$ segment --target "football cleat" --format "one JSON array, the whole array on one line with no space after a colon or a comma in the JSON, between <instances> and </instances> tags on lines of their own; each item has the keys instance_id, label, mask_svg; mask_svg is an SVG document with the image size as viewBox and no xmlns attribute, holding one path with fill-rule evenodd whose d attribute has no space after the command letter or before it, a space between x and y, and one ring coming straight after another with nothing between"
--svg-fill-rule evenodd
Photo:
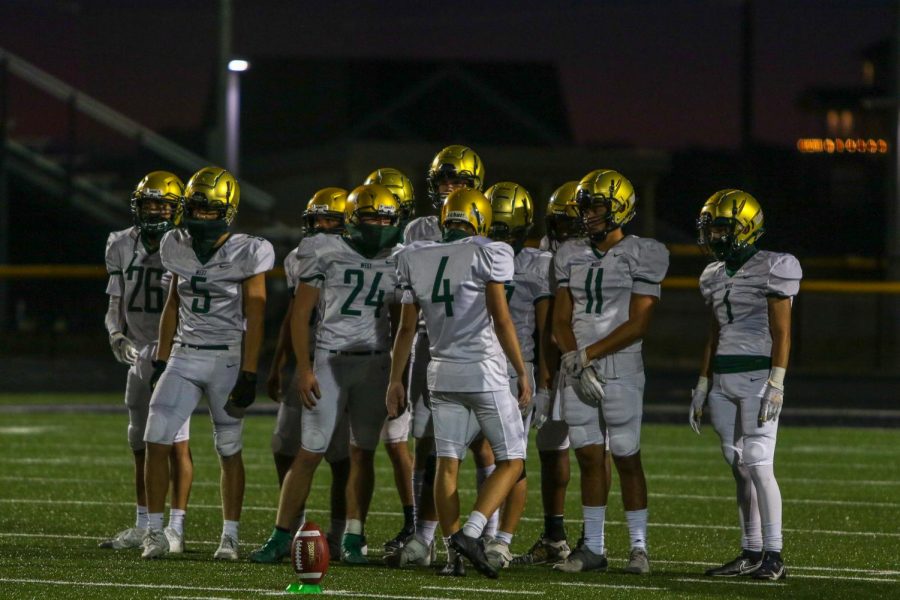
<instances>
[{"instance_id":1,"label":"football cleat","mask_svg":"<svg viewBox=\"0 0 900 600\"><path fill-rule=\"evenodd\" d=\"M434 540L427 546L418 538L413 536L406 544L399 549L389 554L386 554L384 560L387 566L393 568L402 568L409 565L430 566L432 562L434 554Z\"/></svg>"},{"instance_id":2,"label":"football cleat","mask_svg":"<svg viewBox=\"0 0 900 600\"><path fill-rule=\"evenodd\" d=\"M116 550L138 548L142 546L147 530L142 528L129 528L118 533L112 538L105 540L99 544L99 548Z\"/></svg>"},{"instance_id":3,"label":"football cleat","mask_svg":"<svg viewBox=\"0 0 900 600\"><path fill-rule=\"evenodd\" d=\"M496 579L498 576L497 570L491 565L486 556L482 540L467 536L460 530L450 536L450 547L454 549L458 554L464 557L483 575L489 578Z\"/></svg>"},{"instance_id":4,"label":"football cleat","mask_svg":"<svg viewBox=\"0 0 900 600\"><path fill-rule=\"evenodd\" d=\"M511 564L518 566L523 565L536 565L559 562L566 559L571 552L566 540L553 541L548 538L541 536L525 554L514 557Z\"/></svg>"},{"instance_id":5,"label":"football cleat","mask_svg":"<svg viewBox=\"0 0 900 600\"><path fill-rule=\"evenodd\" d=\"M172 527L167 527L163 530L169 544L169 553L176 554L180 554L184 552L184 542L183 533L180 533Z\"/></svg>"},{"instance_id":6,"label":"football cleat","mask_svg":"<svg viewBox=\"0 0 900 600\"><path fill-rule=\"evenodd\" d=\"M328 544L330 557L330 561L339 561L341 556L341 540L342 534L331 531L330 530L326 535L326 540Z\"/></svg>"},{"instance_id":7,"label":"football cleat","mask_svg":"<svg viewBox=\"0 0 900 600\"><path fill-rule=\"evenodd\" d=\"M279 563L286 557L290 556L291 548L291 538L287 538L282 541L269 537L263 546L252 552L249 557L250 561L256 563L274 564Z\"/></svg>"},{"instance_id":8,"label":"football cleat","mask_svg":"<svg viewBox=\"0 0 900 600\"><path fill-rule=\"evenodd\" d=\"M752 574L759 569L762 563L762 552L752 552L744 550L741 555L730 561L718 567L712 568L705 571L705 576L726 577L730 577L748 575Z\"/></svg>"},{"instance_id":9,"label":"football cleat","mask_svg":"<svg viewBox=\"0 0 900 600\"><path fill-rule=\"evenodd\" d=\"M776 581L787 577L787 572L779 552L764 552L760 566L751 576L755 579Z\"/></svg>"},{"instance_id":10,"label":"football cleat","mask_svg":"<svg viewBox=\"0 0 900 600\"><path fill-rule=\"evenodd\" d=\"M600 555L593 552L585 545L581 545L570 553L566 559L553 565L554 569L559 571L566 572L605 571L609 565L605 554Z\"/></svg>"},{"instance_id":11,"label":"football cleat","mask_svg":"<svg viewBox=\"0 0 900 600\"><path fill-rule=\"evenodd\" d=\"M485 555L488 561L495 569L500 570L509 566L513 558L507 544L493 540L485 544Z\"/></svg>"},{"instance_id":12,"label":"football cleat","mask_svg":"<svg viewBox=\"0 0 900 600\"><path fill-rule=\"evenodd\" d=\"M466 576L466 571L463 558L454 551L448 555L448 559L444 566L437 572L437 575L442 576L449 576L462 577Z\"/></svg>"},{"instance_id":13,"label":"football cleat","mask_svg":"<svg viewBox=\"0 0 900 600\"><path fill-rule=\"evenodd\" d=\"M344 533L341 544L341 559L343 563L354 565L368 564L368 560L363 552L363 548L365 544L364 536L358 534Z\"/></svg>"},{"instance_id":14,"label":"football cleat","mask_svg":"<svg viewBox=\"0 0 900 600\"><path fill-rule=\"evenodd\" d=\"M164 556L169 552L169 545L165 533L161 528L157 530L148 530L143 541L143 546L142 559L152 559Z\"/></svg>"},{"instance_id":15,"label":"football cleat","mask_svg":"<svg viewBox=\"0 0 900 600\"><path fill-rule=\"evenodd\" d=\"M384 551L386 555L398 551L411 540L415 532L415 528L414 527L407 529L408 528L401 529L395 537L384 544Z\"/></svg>"},{"instance_id":16,"label":"football cleat","mask_svg":"<svg viewBox=\"0 0 900 600\"><path fill-rule=\"evenodd\" d=\"M650 572L649 558L646 550L639 548L632 548L628 562L623 571L630 574L649 574Z\"/></svg>"},{"instance_id":17,"label":"football cleat","mask_svg":"<svg viewBox=\"0 0 900 600\"><path fill-rule=\"evenodd\" d=\"M215 552L213 558L217 560L237 561L239 557L238 552L238 540L230 535L224 534L221 537L219 546Z\"/></svg>"}]
</instances>

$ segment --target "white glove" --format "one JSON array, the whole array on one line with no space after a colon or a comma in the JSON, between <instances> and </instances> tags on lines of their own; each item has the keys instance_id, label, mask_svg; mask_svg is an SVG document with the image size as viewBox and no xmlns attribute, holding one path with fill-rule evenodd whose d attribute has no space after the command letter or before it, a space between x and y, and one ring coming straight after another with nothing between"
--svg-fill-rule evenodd
<instances>
[{"instance_id":1,"label":"white glove","mask_svg":"<svg viewBox=\"0 0 900 600\"><path fill-rule=\"evenodd\" d=\"M582 370L590 364L586 354L586 349L582 349L564 353L561 358L561 369L567 376L576 377L580 374Z\"/></svg>"},{"instance_id":2,"label":"white glove","mask_svg":"<svg viewBox=\"0 0 900 600\"><path fill-rule=\"evenodd\" d=\"M593 407L599 407L604 397L603 386L606 382L605 378L597 373L591 364L582 370L580 381L576 385L577 396L586 404Z\"/></svg>"},{"instance_id":3,"label":"white glove","mask_svg":"<svg viewBox=\"0 0 900 600\"><path fill-rule=\"evenodd\" d=\"M109 340L112 351L117 361L123 364L133 365L138 357L139 353L137 349L131 341L125 335L120 332L111 333Z\"/></svg>"},{"instance_id":4,"label":"white glove","mask_svg":"<svg viewBox=\"0 0 900 600\"><path fill-rule=\"evenodd\" d=\"M701 420L708 395L708 390L698 387L692 390L692 399L689 414L689 423L693 431L699 435L701 427Z\"/></svg>"},{"instance_id":5,"label":"white glove","mask_svg":"<svg viewBox=\"0 0 900 600\"><path fill-rule=\"evenodd\" d=\"M784 392L783 388L772 381L768 379L762 392L760 411L758 417L758 424L761 428L765 422L777 420L782 409Z\"/></svg>"},{"instance_id":6,"label":"white glove","mask_svg":"<svg viewBox=\"0 0 900 600\"><path fill-rule=\"evenodd\" d=\"M550 390L541 388L537 390L532 399L532 404L534 407L534 412L532 418L532 426L536 429L540 429L549 418L551 405L550 398Z\"/></svg>"}]
</instances>

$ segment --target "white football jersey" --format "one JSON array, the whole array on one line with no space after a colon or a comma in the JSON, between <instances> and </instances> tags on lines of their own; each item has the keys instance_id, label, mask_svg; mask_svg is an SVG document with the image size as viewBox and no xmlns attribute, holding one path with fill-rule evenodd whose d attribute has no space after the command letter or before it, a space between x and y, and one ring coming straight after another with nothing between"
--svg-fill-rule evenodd
<instances>
[{"instance_id":1,"label":"white football jersey","mask_svg":"<svg viewBox=\"0 0 900 600\"><path fill-rule=\"evenodd\" d=\"M403 233L404 244L409 244L418 241L440 241L442 238L442 232L438 216L430 215L417 218L408 223Z\"/></svg>"},{"instance_id":2,"label":"white football jersey","mask_svg":"<svg viewBox=\"0 0 900 600\"><path fill-rule=\"evenodd\" d=\"M403 303L419 303L424 318L430 344L431 360L428 371L428 382L430 390L459 392L478 391L495 391L508 387L506 359L495 333L485 300L485 285L490 282L510 283L514 275L514 261L512 248L508 244L495 242L479 236L472 236L452 243L415 242L399 250L396 255L399 283L404 290Z\"/></svg>"},{"instance_id":3,"label":"white football jersey","mask_svg":"<svg viewBox=\"0 0 900 600\"><path fill-rule=\"evenodd\" d=\"M716 355L749 356L771 356L771 337L769 326L767 297L774 296L791 298L797 295L802 277L802 269L797 259L792 254L758 251L731 276L727 275L724 261L717 261L707 265L700 278L700 290L707 304L713 308L720 330Z\"/></svg>"},{"instance_id":4,"label":"white football jersey","mask_svg":"<svg viewBox=\"0 0 900 600\"><path fill-rule=\"evenodd\" d=\"M298 283L299 285L300 273L303 268L301 262L298 257L299 250L299 246L292 250L285 258L283 264L288 288L292 298L295 294ZM318 303L310 318L309 345L310 352L314 352L316 331L320 316L324 311L324 295L320 294Z\"/></svg>"},{"instance_id":5,"label":"white football jersey","mask_svg":"<svg viewBox=\"0 0 900 600\"><path fill-rule=\"evenodd\" d=\"M551 253L525 247L514 258L514 273L513 284L506 284L507 298L511 316L513 320L524 361L534 362L534 336L536 328L535 313L535 305L541 300L551 298L549 273L552 257Z\"/></svg>"},{"instance_id":6,"label":"white football jersey","mask_svg":"<svg viewBox=\"0 0 900 600\"><path fill-rule=\"evenodd\" d=\"M361 256L343 236L319 234L302 240L298 249L299 281L319 289L322 309L316 335L316 348L347 351L388 351L391 345L389 305L399 301L395 263L388 248L372 259Z\"/></svg>"},{"instance_id":7,"label":"white football jersey","mask_svg":"<svg viewBox=\"0 0 900 600\"><path fill-rule=\"evenodd\" d=\"M106 267L110 276L106 290L107 295L122 297L122 313L125 321L123 332L139 349L157 341L158 335L159 321L168 294L171 281L171 274L163 268L159 251L149 252L140 239L139 229L135 226L127 229L110 233L108 238L105 255Z\"/></svg>"},{"instance_id":8,"label":"white football jersey","mask_svg":"<svg viewBox=\"0 0 900 600\"><path fill-rule=\"evenodd\" d=\"M572 328L579 348L583 348L606 337L616 328L629 320L631 294L660 296L661 283L665 276L669 265L669 253L665 246L656 240L628 235L604 254L597 250L588 239L569 240L561 246L554 257L555 273L559 287L569 287L573 302ZM643 341L639 339L618 352L640 352Z\"/></svg>"},{"instance_id":9,"label":"white football jersey","mask_svg":"<svg viewBox=\"0 0 900 600\"><path fill-rule=\"evenodd\" d=\"M245 327L242 299L242 283L250 277L270 270L274 264L274 251L271 243L262 238L241 234L233 233L205 264L200 262L191 244L191 236L185 229L168 232L162 239L160 251L163 265L178 277L177 290L179 297L179 318L175 341L190 345L240 347Z\"/></svg>"}]
</instances>

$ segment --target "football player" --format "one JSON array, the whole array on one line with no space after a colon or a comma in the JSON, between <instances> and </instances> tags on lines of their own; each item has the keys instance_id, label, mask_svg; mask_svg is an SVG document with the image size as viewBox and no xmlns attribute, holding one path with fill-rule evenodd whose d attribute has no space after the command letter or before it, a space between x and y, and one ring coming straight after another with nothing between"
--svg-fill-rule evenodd
<instances>
[{"instance_id":1,"label":"football player","mask_svg":"<svg viewBox=\"0 0 900 600\"><path fill-rule=\"evenodd\" d=\"M429 395L426 379L426 372L430 360L429 341L423 318L420 319L409 366L408 390L413 418L413 435L416 441L413 478L417 517L416 531L431 543L437 524L437 515L432 495L436 463ZM433 209L439 214L415 218L404 230L404 243L408 244L417 241L440 241L443 235L439 215L448 194L460 189L483 190L485 170L479 155L470 148L460 145L452 145L444 148L435 155L426 174L428 197ZM490 448L482 435L473 440L472 448L476 469L476 481L479 488L495 467ZM463 561L448 549L449 558L442 575L464 575ZM489 519L485 532L489 538L497 531L498 515L494 514Z\"/></svg>"},{"instance_id":2,"label":"football player","mask_svg":"<svg viewBox=\"0 0 900 600\"><path fill-rule=\"evenodd\" d=\"M555 274L558 287L554 309L554 336L563 354L560 368L566 379L562 394L564 416L569 428L569 438L580 467L585 541L553 568L569 572L607 569L603 532L608 492L605 473L605 433L619 476L632 549L625 573L647 574L650 570L646 544L647 510L647 489L640 457L640 437L644 384L644 375L641 348L668 266L668 250L658 241L625 235L621 228L634 217L636 200L632 184L615 170L595 170L580 180L576 195L587 238L563 243L555 257Z\"/></svg>"},{"instance_id":3,"label":"football player","mask_svg":"<svg viewBox=\"0 0 900 600\"><path fill-rule=\"evenodd\" d=\"M534 210L531 196L525 188L513 182L501 182L488 189L486 195L491 204L493 217L490 234L492 240L509 244L514 251L514 277L511 285L506 286L506 295L532 390L535 390L534 363L537 357L537 390L527 411L523 415L523 425L526 436L534 416L530 406L542 406L539 418L546 418L544 407L549 406L550 373L545 361L546 352L535 353L535 338L542 342L549 331L547 327L550 303L549 272L552 254L525 246L526 237L533 222ZM497 535L486 544L485 554L493 566L498 569L508 566L512 558L509 548L525 508L527 493L526 473L523 467L523 474L504 503ZM517 375L511 364L507 362L511 394L517 395L518 386Z\"/></svg>"},{"instance_id":4,"label":"football player","mask_svg":"<svg viewBox=\"0 0 900 600\"><path fill-rule=\"evenodd\" d=\"M279 402L276 424L271 444L280 486L295 457L300 445L301 423L301 405L296 389L291 386L283 390L282 372L294 353L291 343L290 322L293 304L293 295L299 282L299 273L303 268L298 259L299 246L288 254L284 261L287 284L292 296L280 329L272 366L267 383L269 397ZM349 423L345 415L340 421L325 456L332 473L330 510L331 524L326 535L332 557L340 556L340 541L345 527L346 497L346 487L349 474ZM321 234L341 235L344 231L347 190L335 187L326 187L316 192L309 201L303 216L306 238ZM292 530L297 529L304 519L303 512ZM310 354L314 353L314 344L310 345Z\"/></svg>"},{"instance_id":5,"label":"football player","mask_svg":"<svg viewBox=\"0 0 900 600\"><path fill-rule=\"evenodd\" d=\"M153 558L165 555L170 547L161 529L161 514L169 478L168 453L176 435L195 408L202 395L206 396L212 419L215 445L220 458L223 530L214 559L238 560L238 529L244 494L244 470L242 456L242 413L255 397L257 363L263 336L263 322L266 297L265 274L274 264L273 246L262 238L228 232L238 210L240 195L239 183L228 171L210 165L193 174L185 189L184 218L186 228L166 233L160 248L163 267L171 271L173 280L160 323L160 336L154 368L155 384L144 439L148 446L145 474L150 520L142 557Z\"/></svg>"},{"instance_id":6,"label":"football player","mask_svg":"<svg viewBox=\"0 0 900 600\"><path fill-rule=\"evenodd\" d=\"M295 378L302 405L301 446L282 486L275 526L269 539L250 556L255 562L277 562L290 553L290 530L309 494L314 472L326 452L340 417L345 410L349 410L351 467L347 490L347 522L341 546L341 559L348 564L363 564L368 561L363 552L363 527L374 487L374 454L387 413L381 398L387 386L390 357L390 306L395 303L397 277L390 249L399 242L401 233L397 225L400 204L386 187L375 184L358 186L349 195L346 203L347 235L342 237L320 235L302 240L298 253L301 270L291 318L292 344L297 365ZM308 354L310 319L321 298L322 313L316 330L315 359L311 367Z\"/></svg>"},{"instance_id":7,"label":"football player","mask_svg":"<svg viewBox=\"0 0 900 600\"><path fill-rule=\"evenodd\" d=\"M694 390L689 416L690 426L699 434L701 417L707 401L714 428L720 439L723 456L731 468L735 480L742 535L740 556L705 573L710 576L750 575L756 579L777 580L787 576L782 557L782 501L779 487L774 475L774 459L778 420L784 397L784 380L791 344L791 318L792 298L798 294L802 272L799 262L790 254L758 250L755 243L763 234L764 216L759 202L747 192L729 189L716 192L702 207L698 221L698 243L715 258L700 276L700 290L713 315L700 378Z\"/></svg>"},{"instance_id":8,"label":"football player","mask_svg":"<svg viewBox=\"0 0 900 600\"><path fill-rule=\"evenodd\" d=\"M395 483L401 503L404 516L404 525L395 536L384 544L385 553L396 552L415 531L415 511L413 491L413 461L408 444L412 412L408 410L400 416L386 421L382 430L381 439L392 465ZM411 221L415 213L415 199L413 186L409 179L399 170L391 168L380 168L370 174L363 184L379 184L388 188L400 204L399 227L403 228Z\"/></svg>"},{"instance_id":9,"label":"football player","mask_svg":"<svg viewBox=\"0 0 900 600\"><path fill-rule=\"evenodd\" d=\"M544 514L544 527L538 539L525 554L515 557L512 562L517 565L554 563L566 558L570 552L564 524L565 497L570 476L568 428L563 418L560 402L545 401L540 389L535 397L534 424L538 429L535 439L541 465L541 491ZM557 188L552 194L547 207L545 218L546 235L541 239L539 249L555 253L561 245L569 239L582 237L583 228L576 199L578 181L570 181ZM541 351L552 382L558 366L558 350L551 334L541 337ZM551 265L549 288L550 294L555 294L554 272ZM553 297L551 296L548 307L549 318L552 322ZM557 395L551 385L549 389L555 399Z\"/></svg>"},{"instance_id":10,"label":"football player","mask_svg":"<svg viewBox=\"0 0 900 600\"><path fill-rule=\"evenodd\" d=\"M428 378L438 463L434 492L441 528L450 547L488 577L497 578L497 570L487 561L481 536L489 515L495 513L521 475L525 453L525 440L520 411L528 406L532 391L506 300L504 285L513 280L513 249L507 244L492 242L482 237L491 229L491 205L479 190L463 189L451 193L442 206L443 243L424 241L408 245L397 253L397 273L404 292L400 324L393 349L390 385L386 398L389 415L399 415L405 408L407 394L401 378L411 351L420 307L425 320L431 355ZM464 528L460 529L457 478L459 465L476 430L469 415L475 415L479 429L491 445L497 464L479 491L475 505ZM420 562L430 552L427 544L418 534L403 549L408 562ZM510 360L518 378L518 402L510 393L506 362Z\"/></svg>"},{"instance_id":11,"label":"football player","mask_svg":"<svg viewBox=\"0 0 900 600\"><path fill-rule=\"evenodd\" d=\"M101 548L122 549L140 547L148 527L147 503L144 482L145 447L143 436L149 410L152 363L159 332L159 320L172 275L162 267L159 250L160 240L167 231L181 224L183 183L176 175L165 171L154 171L145 176L138 184L131 198L131 209L135 226L111 233L106 246L106 266L110 276L106 291L109 296L109 306L105 321L113 354L119 362L129 366L126 383L125 402L129 414L128 439L135 460L135 485L137 500L135 526L124 530L100 544ZM183 529L186 507L193 477L193 466L188 443L190 423L189 418L175 436L170 455L173 473L172 483L173 487L169 524L164 530L172 552L183 553Z\"/></svg>"}]
</instances>

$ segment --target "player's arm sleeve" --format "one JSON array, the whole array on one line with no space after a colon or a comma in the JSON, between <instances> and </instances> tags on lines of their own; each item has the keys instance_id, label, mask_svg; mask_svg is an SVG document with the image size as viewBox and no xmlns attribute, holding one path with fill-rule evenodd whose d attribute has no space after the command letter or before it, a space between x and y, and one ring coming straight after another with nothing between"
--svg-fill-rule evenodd
<instances>
[{"instance_id":1,"label":"player's arm sleeve","mask_svg":"<svg viewBox=\"0 0 900 600\"><path fill-rule=\"evenodd\" d=\"M320 289L324 287L325 273L325 267L322 257L322 253L318 247L319 235L303 239L298 249L296 257L296 284L302 283Z\"/></svg>"},{"instance_id":2,"label":"player's arm sleeve","mask_svg":"<svg viewBox=\"0 0 900 600\"><path fill-rule=\"evenodd\" d=\"M105 326L109 335L120 332L124 329L124 316L122 312L122 298L118 295L110 295L109 300L108 309L105 318Z\"/></svg>"},{"instance_id":3,"label":"player's arm sleeve","mask_svg":"<svg viewBox=\"0 0 900 600\"><path fill-rule=\"evenodd\" d=\"M290 295L293 297L298 281L299 262L297 257L298 255L298 249L294 249L286 256L283 263L286 280L286 284Z\"/></svg>"},{"instance_id":4,"label":"player's arm sleeve","mask_svg":"<svg viewBox=\"0 0 900 600\"><path fill-rule=\"evenodd\" d=\"M550 278L552 266L552 260L550 254L542 255L538 259L536 267L538 276L537 283L537 288L534 303L535 304L545 299L551 298L553 295Z\"/></svg>"},{"instance_id":5,"label":"player's arm sleeve","mask_svg":"<svg viewBox=\"0 0 900 600\"><path fill-rule=\"evenodd\" d=\"M654 240L640 240L636 260L632 267L632 293L657 297L661 295L661 284L667 272L669 265L669 251L663 244Z\"/></svg>"},{"instance_id":6,"label":"player's arm sleeve","mask_svg":"<svg viewBox=\"0 0 900 600\"><path fill-rule=\"evenodd\" d=\"M770 274L766 286L766 295L769 297L777 297L786 298L796 296L799 291L800 282L802 278L802 270L798 260L793 256L788 253L778 256L771 268Z\"/></svg>"},{"instance_id":7,"label":"player's arm sleeve","mask_svg":"<svg viewBox=\"0 0 900 600\"><path fill-rule=\"evenodd\" d=\"M569 287L569 281L571 273L571 268L568 257L570 245L568 242L560 246L552 261L553 289L555 294L556 288L563 287Z\"/></svg>"},{"instance_id":8,"label":"player's arm sleeve","mask_svg":"<svg viewBox=\"0 0 900 600\"><path fill-rule=\"evenodd\" d=\"M393 256L396 261L397 283L397 288L400 295L400 302L404 304L414 304L418 302L411 284L408 257L407 253L399 252Z\"/></svg>"},{"instance_id":9,"label":"player's arm sleeve","mask_svg":"<svg viewBox=\"0 0 900 600\"><path fill-rule=\"evenodd\" d=\"M716 266L714 262L705 268L699 279L699 289L706 305L711 306L713 302L713 291L712 281Z\"/></svg>"},{"instance_id":10,"label":"player's arm sleeve","mask_svg":"<svg viewBox=\"0 0 900 600\"><path fill-rule=\"evenodd\" d=\"M109 277L106 289L106 295L121 297L124 293L124 268L121 262L121 255L116 250L114 242L117 238L115 233L109 235L106 246L105 255L106 267Z\"/></svg>"},{"instance_id":11,"label":"player's arm sleeve","mask_svg":"<svg viewBox=\"0 0 900 600\"><path fill-rule=\"evenodd\" d=\"M514 276L514 257L512 247L504 243L493 242L482 246L479 250L475 272L475 276L486 283L491 282L507 283L512 281Z\"/></svg>"},{"instance_id":12,"label":"player's arm sleeve","mask_svg":"<svg viewBox=\"0 0 900 600\"><path fill-rule=\"evenodd\" d=\"M261 273L265 273L273 268L275 259L274 248L270 242L261 238L252 238L252 243L249 249L248 260L243 261L244 273L245 280Z\"/></svg>"}]
</instances>

